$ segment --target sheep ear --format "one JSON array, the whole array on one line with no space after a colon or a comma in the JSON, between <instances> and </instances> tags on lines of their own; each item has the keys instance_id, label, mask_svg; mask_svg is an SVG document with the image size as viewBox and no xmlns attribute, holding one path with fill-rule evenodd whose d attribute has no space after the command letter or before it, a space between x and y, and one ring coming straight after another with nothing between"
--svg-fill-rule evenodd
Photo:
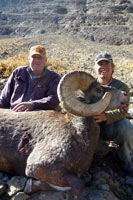
<instances>
[{"instance_id":1,"label":"sheep ear","mask_svg":"<svg viewBox=\"0 0 133 200\"><path fill-rule=\"evenodd\" d=\"M57 89L58 97L64 108L69 112L75 115L86 117L92 116L100 113L104 111L109 104L111 99L111 95L109 92L104 95L102 99L98 102L93 104L87 104L80 101L75 97L75 92L80 89L80 90L84 91L89 87L91 83L95 81L95 79L88 73L81 71L74 71L72 72L67 74L63 77L62 78L59 84Z\"/></svg>"}]
</instances>

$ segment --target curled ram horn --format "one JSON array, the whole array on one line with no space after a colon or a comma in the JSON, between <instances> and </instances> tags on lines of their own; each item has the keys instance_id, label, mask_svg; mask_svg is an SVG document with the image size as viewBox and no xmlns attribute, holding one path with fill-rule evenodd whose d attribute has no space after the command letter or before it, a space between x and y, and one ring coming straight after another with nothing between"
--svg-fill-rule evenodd
<instances>
[{"instance_id":1,"label":"curled ram horn","mask_svg":"<svg viewBox=\"0 0 133 200\"><path fill-rule=\"evenodd\" d=\"M58 97L61 103L66 110L71 113L78 116L87 117L96 115L104 111L109 104L112 96L111 93L107 92L104 95L101 100L95 103L91 104L87 104L83 102L82 102L77 98L75 96L75 92L79 90L83 91L87 90L91 83L95 81L94 77L88 73L83 71L73 71L63 76L59 84L57 89Z\"/></svg>"}]
</instances>

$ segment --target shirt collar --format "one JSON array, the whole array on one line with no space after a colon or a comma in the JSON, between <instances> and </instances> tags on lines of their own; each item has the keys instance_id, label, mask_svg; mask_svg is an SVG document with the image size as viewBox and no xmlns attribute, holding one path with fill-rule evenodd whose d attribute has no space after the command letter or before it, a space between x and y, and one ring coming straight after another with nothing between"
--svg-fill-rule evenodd
<instances>
[{"instance_id":1,"label":"shirt collar","mask_svg":"<svg viewBox=\"0 0 133 200\"><path fill-rule=\"evenodd\" d=\"M45 68L42 74L38 76L35 75L34 76L30 67L28 67L27 70L28 71L30 76L32 79L41 78L45 76L47 72L47 68Z\"/></svg>"},{"instance_id":2,"label":"shirt collar","mask_svg":"<svg viewBox=\"0 0 133 200\"><path fill-rule=\"evenodd\" d=\"M111 79L108 83L103 85L101 83L101 86L109 86L111 84L112 80L112 77ZM97 77L97 81L98 83L98 79Z\"/></svg>"}]
</instances>

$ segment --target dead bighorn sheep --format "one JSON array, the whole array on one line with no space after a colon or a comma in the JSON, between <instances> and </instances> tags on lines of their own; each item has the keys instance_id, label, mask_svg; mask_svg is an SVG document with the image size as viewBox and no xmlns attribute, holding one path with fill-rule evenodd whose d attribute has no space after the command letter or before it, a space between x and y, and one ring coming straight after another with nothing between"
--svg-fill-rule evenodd
<instances>
[{"instance_id":1,"label":"dead bighorn sheep","mask_svg":"<svg viewBox=\"0 0 133 200\"><path fill-rule=\"evenodd\" d=\"M0 109L0 170L19 175L26 175L40 180L46 182L51 185L59 186L69 188L67 189L74 188L80 189L83 185L80 177L86 173L91 164L93 156L99 137L99 125L90 117L107 109L112 109L120 107L122 103L126 102L127 98L124 93L114 88L108 87L101 87L90 74L80 71L75 71L65 75L61 80L58 87L58 93L59 99L68 113L64 114L56 111L43 111L21 112L14 112L8 109Z\"/></svg>"}]
</instances>

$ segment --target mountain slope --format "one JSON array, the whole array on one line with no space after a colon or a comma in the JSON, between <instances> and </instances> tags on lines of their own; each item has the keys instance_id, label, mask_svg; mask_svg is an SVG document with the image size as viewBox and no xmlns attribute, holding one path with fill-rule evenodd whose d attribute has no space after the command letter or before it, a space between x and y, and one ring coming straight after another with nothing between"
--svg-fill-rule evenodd
<instances>
[{"instance_id":1,"label":"mountain slope","mask_svg":"<svg viewBox=\"0 0 133 200\"><path fill-rule=\"evenodd\" d=\"M76 35L85 39L98 42L117 45L126 44L133 44L133 0L69 0L41 0L37 1L33 0L0 0L0 5L1 9L0 16L0 32L1 38L8 37L25 36L42 34L51 33L55 33L61 34L63 33L71 35Z\"/></svg>"}]
</instances>

